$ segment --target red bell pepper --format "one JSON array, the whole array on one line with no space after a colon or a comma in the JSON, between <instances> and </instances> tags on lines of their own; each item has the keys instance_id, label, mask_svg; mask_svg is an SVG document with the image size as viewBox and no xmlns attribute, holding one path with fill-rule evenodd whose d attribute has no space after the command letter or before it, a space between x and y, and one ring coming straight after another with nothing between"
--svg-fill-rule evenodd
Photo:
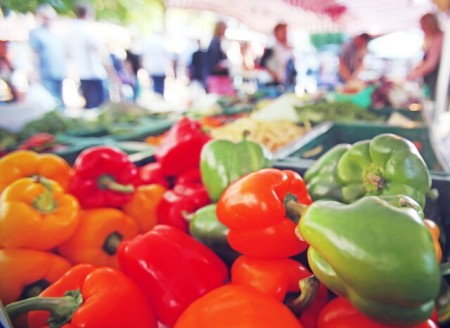
<instances>
[{"instance_id":1,"label":"red bell pepper","mask_svg":"<svg viewBox=\"0 0 450 328\"><path fill-rule=\"evenodd\" d=\"M69 328L122 328L126 327L141 328L157 328L157 322L151 308L145 296L135 283L120 271L106 267L98 267L86 264L76 265L59 279L42 292L39 297L30 298L7 306L7 312L12 317L28 311L28 328L60 327Z\"/></svg>"},{"instance_id":2,"label":"red bell pepper","mask_svg":"<svg viewBox=\"0 0 450 328\"><path fill-rule=\"evenodd\" d=\"M230 229L227 239L231 247L242 254L262 258L281 258L293 256L305 250L309 245L295 236L295 231L297 218L288 218L283 202L292 197L296 198L301 204L308 205L312 202L303 180L300 175L293 171L269 168L251 172L228 186L219 199L216 212L219 220Z\"/></svg>"},{"instance_id":3,"label":"red bell pepper","mask_svg":"<svg viewBox=\"0 0 450 328\"><path fill-rule=\"evenodd\" d=\"M134 192L134 188L133 184L136 180L137 174L137 168L129 159L127 154L121 150L110 146L96 146L84 150L76 159L74 165L74 175L70 185L69 190L79 201L83 208L112 207L119 207L131 200Z\"/></svg>"},{"instance_id":4,"label":"red bell pepper","mask_svg":"<svg viewBox=\"0 0 450 328\"><path fill-rule=\"evenodd\" d=\"M160 163L156 162L152 162L142 166L138 168L138 182L135 184L139 186L142 185L159 184L163 186L168 189L170 186L169 181L164 174Z\"/></svg>"},{"instance_id":5,"label":"red bell pepper","mask_svg":"<svg viewBox=\"0 0 450 328\"><path fill-rule=\"evenodd\" d=\"M201 126L197 121L184 117L175 123L168 132L167 136L163 140L161 144L155 149L155 158L160 164L166 176L177 176L186 170L199 167L201 149L206 142L210 140L210 136L203 131Z\"/></svg>"},{"instance_id":6,"label":"red bell pepper","mask_svg":"<svg viewBox=\"0 0 450 328\"><path fill-rule=\"evenodd\" d=\"M171 327L188 305L203 295L225 283L228 274L226 266L214 252L182 231L174 227L165 225L157 225L151 230L130 240L122 242L118 251L119 266L133 280L138 284L147 296L159 321Z\"/></svg>"},{"instance_id":7,"label":"red bell pepper","mask_svg":"<svg viewBox=\"0 0 450 328\"><path fill-rule=\"evenodd\" d=\"M312 273L300 263L292 259L287 258L283 259L259 259L246 256L240 256L233 264L231 270L231 283L248 285L253 287L263 293L273 297L280 301L285 301L285 304L289 306L294 313L298 315L301 323L307 328L316 328L319 314L328 301L328 291L323 284L315 284L305 290L301 290L300 286L305 286L299 283L306 278L312 277ZM300 291L301 293L297 299L290 299L289 296L294 293L296 297Z\"/></svg>"},{"instance_id":8,"label":"red bell pepper","mask_svg":"<svg viewBox=\"0 0 450 328\"><path fill-rule=\"evenodd\" d=\"M327 304L320 314L318 322L318 328L362 328L360 327L369 328L438 328L438 325L431 319L430 319L423 323L411 326L404 326L388 325L379 323L364 315L355 308L344 298L338 297Z\"/></svg>"},{"instance_id":9,"label":"red bell pepper","mask_svg":"<svg viewBox=\"0 0 450 328\"><path fill-rule=\"evenodd\" d=\"M170 225L174 226L186 232L189 230L189 224L186 218L186 214L192 213L206 205L210 204L211 200L207 191L201 180L200 170L197 168L185 172L176 178L174 188L165 192L157 208L157 213L158 223Z\"/></svg>"}]
</instances>

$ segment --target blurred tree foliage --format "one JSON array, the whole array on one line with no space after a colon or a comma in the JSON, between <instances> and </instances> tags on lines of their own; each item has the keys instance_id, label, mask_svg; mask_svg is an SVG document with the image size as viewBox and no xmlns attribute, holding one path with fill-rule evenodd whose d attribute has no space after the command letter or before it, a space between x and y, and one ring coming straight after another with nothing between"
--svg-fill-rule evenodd
<instances>
[{"instance_id":1,"label":"blurred tree foliage","mask_svg":"<svg viewBox=\"0 0 450 328\"><path fill-rule=\"evenodd\" d=\"M139 24L146 16L147 23L152 20L158 20L162 19L164 12L164 0L87 0L84 2L90 2L95 9L97 18L101 20L106 20L124 24L135 23ZM80 0L3 0L1 3L2 9L5 14L10 10L21 12L34 12L35 8L40 4L47 3L53 6L59 13L64 15L73 16L73 11L74 5Z\"/></svg>"},{"instance_id":2,"label":"blurred tree foliage","mask_svg":"<svg viewBox=\"0 0 450 328\"><path fill-rule=\"evenodd\" d=\"M313 46L319 49L326 46L331 45L338 45L342 44L345 40L345 35L342 33L314 33L310 35L310 40Z\"/></svg>"}]
</instances>

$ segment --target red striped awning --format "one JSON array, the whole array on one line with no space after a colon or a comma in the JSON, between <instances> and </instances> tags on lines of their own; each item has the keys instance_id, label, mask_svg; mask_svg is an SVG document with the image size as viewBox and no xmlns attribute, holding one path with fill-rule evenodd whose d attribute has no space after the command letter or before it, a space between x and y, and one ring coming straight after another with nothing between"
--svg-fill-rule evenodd
<instances>
[{"instance_id":1,"label":"red striped awning","mask_svg":"<svg viewBox=\"0 0 450 328\"><path fill-rule=\"evenodd\" d=\"M167 7L187 8L201 10L209 10L237 18L256 31L267 32L280 20L286 21L290 26L309 32L343 31L351 34L355 33L366 32L374 34L380 34L414 27L418 27L418 22L421 15L436 8L431 0L296 0L170 0L165 0Z\"/></svg>"}]
</instances>

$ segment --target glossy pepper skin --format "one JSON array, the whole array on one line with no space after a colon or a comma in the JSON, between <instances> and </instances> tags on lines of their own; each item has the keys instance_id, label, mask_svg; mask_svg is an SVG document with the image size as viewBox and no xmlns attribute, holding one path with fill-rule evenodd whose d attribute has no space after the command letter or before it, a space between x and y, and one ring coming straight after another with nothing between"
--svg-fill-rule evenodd
<instances>
[{"instance_id":1,"label":"glossy pepper skin","mask_svg":"<svg viewBox=\"0 0 450 328\"><path fill-rule=\"evenodd\" d=\"M0 298L5 305L18 300L36 296L43 290L62 276L72 267L71 263L65 259L55 254L36 250L15 248L0 249Z\"/></svg>"},{"instance_id":2,"label":"glossy pepper skin","mask_svg":"<svg viewBox=\"0 0 450 328\"><path fill-rule=\"evenodd\" d=\"M442 259L442 250L439 239L440 235L440 229L438 225L433 221L425 218L423 209L415 200L410 197L402 195L385 195L383 196L379 196L381 199L396 207L403 208L409 208L414 209L421 218L422 218L425 225L430 232L432 237L433 243L434 248L436 253L436 258L439 263Z\"/></svg>"},{"instance_id":3,"label":"glossy pepper skin","mask_svg":"<svg viewBox=\"0 0 450 328\"><path fill-rule=\"evenodd\" d=\"M69 164L61 157L51 154L40 154L27 150L19 150L10 153L0 158L0 186L0 193L10 184L16 180L26 177L30 177L37 175L53 180L59 183L65 191L68 187L69 183L73 173L73 171Z\"/></svg>"},{"instance_id":4,"label":"glossy pepper skin","mask_svg":"<svg viewBox=\"0 0 450 328\"><path fill-rule=\"evenodd\" d=\"M186 215L194 212L200 208L211 203L209 196L205 187L201 180L199 168L186 171L175 179L175 184L173 188L165 192L157 208L157 219L158 223L174 226L187 233L190 225L186 219Z\"/></svg>"},{"instance_id":5,"label":"glossy pepper skin","mask_svg":"<svg viewBox=\"0 0 450 328\"><path fill-rule=\"evenodd\" d=\"M327 304L321 313L318 322L318 328L362 328L360 327L369 328L439 328L430 318L422 323L406 326L390 325L379 323L364 315L354 307L345 299L339 296Z\"/></svg>"},{"instance_id":6,"label":"glossy pepper skin","mask_svg":"<svg viewBox=\"0 0 450 328\"><path fill-rule=\"evenodd\" d=\"M135 220L136 224L137 224L139 233L144 233L148 231L157 224L157 208L162 199L164 194L167 190L166 187L159 184L151 184L149 185L144 185L137 187L132 199L122 207L123 211Z\"/></svg>"},{"instance_id":7,"label":"glossy pepper skin","mask_svg":"<svg viewBox=\"0 0 450 328\"><path fill-rule=\"evenodd\" d=\"M137 168L129 159L127 154L121 150L110 146L96 146L84 150L76 159L74 165L74 175L69 187L69 191L79 200L82 208L115 207L119 207L131 200L134 192L134 185L137 175Z\"/></svg>"},{"instance_id":8,"label":"glossy pepper skin","mask_svg":"<svg viewBox=\"0 0 450 328\"><path fill-rule=\"evenodd\" d=\"M205 143L210 140L209 135L202 131L202 126L197 121L184 117L183 117L173 125L161 143L157 147L155 151L155 158L160 165L165 175L169 177L177 176L187 170L199 167L201 150Z\"/></svg>"},{"instance_id":9,"label":"glossy pepper skin","mask_svg":"<svg viewBox=\"0 0 450 328\"><path fill-rule=\"evenodd\" d=\"M312 165L304 174L304 178L307 183L308 191L313 200L326 199L343 200L342 189L337 173L337 166L342 155L350 149L351 145L349 144L338 144L324 154L316 161Z\"/></svg>"},{"instance_id":10,"label":"glossy pepper skin","mask_svg":"<svg viewBox=\"0 0 450 328\"><path fill-rule=\"evenodd\" d=\"M80 264L74 267L58 280L41 293L40 297L44 298L51 297L62 297L67 291L76 290L81 291L82 301L72 315L67 317L68 321L57 327L72 328L121 328L125 327L144 328L157 328L157 323L150 306L138 286L121 272L115 269L84 264ZM44 311L33 311L28 314L29 328L48 328L49 313Z\"/></svg>"},{"instance_id":11,"label":"glossy pepper skin","mask_svg":"<svg viewBox=\"0 0 450 328\"><path fill-rule=\"evenodd\" d=\"M118 255L120 267L131 279L137 283L147 296L159 321L171 327L184 310L194 301L208 292L224 284L228 274L225 264L208 248L177 228L165 225L157 225L151 230L128 241L124 241L119 247Z\"/></svg>"},{"instance_id":12,"label":"glossy pepper skin","mask_svg":"<svg viewBox=\"0 0 450 328\"><path fill-rule=\"evenodd\" d=\"M322 194L316 190L320 189L319 184L326 180L326 175L330 175L331 183L328 187L329 191L322 191L324 198L333 199L347 203L350 203L366 195L389 195L401 194L409 196L415 200L424 208L426 194L431 188L431 179L427 166L412 142L395 134L380 134L372 139L360 141L352 145L339 157L340 151L332 149L332 155L336 155L337 164L332 164L334 156L324 154L305 174L305 179L308 184L308 188L314 191L313 195L317 196ZM334 183L341 189L341 196L337 191L332 192ZM336 171L331 170L332 166L336 165ZM341 150L347 146L340 146Z\"/></svg>"},{"instance_id":13,"label":"glossy pepper skin","mask_svg":"<svg viewBox=\"0 0 450 328\"><path fill-rule=\"evenodd\" d=\"M79 222L78 218L80 210L78 201L71 195L65 192L59 184L51 180L37 176L32 178L22 178L14 182L5 189L0 198L0 247L21 247L42 250L48 250L60 244L65 241L70 237L77 227Z\"/></svg>"},{"instance_id":14,"label":"glossy pepper skin","mask_svg":"<svg viewBox=\"0 0 450 328\"><path fill-rule=\"evenodd\" d=\"M118 268L117 251L118 245L123 241L135 237L138 233L137 225L133 219L120 210L111 208L98 208L100 209L83 210L80 215L80 223L77 229L67 241L63 243L57 248L58 252L75 264L85 263L116 268Z\"/></svg>"},{"instance_id":15,"label":"glossy pepper skin","mask_svg":"<svg viewBox=\"0 0 450 328\"><path fill-rule=\"evenodd\" d=\"M290 258L280 259L259 259L246 256L240 256L233 264L231 271L231 283L251 286L259 291L276 299L281 302L285 302L293 312L298 314L301 323L307 328L315 328L319 314L328 301L328 292L325 286L321 283L313 296L311 296L314 300L306 305L306 309L303 308L301 303L294 301L294 299L288 299L289 293L296 294L295 297L304 292L300 287L300 281L304 279L312 276L312 273L300 263Z\"/></svg>"},{"instance_id":16,"label":"glossy pepper skin","mask_svg":"<svg viewBox=\"0 0 450 328\"><path fill-rule=\"evenodd\" d=\"M231 265L240 254L231 248L227 240L229 229L217 219L216 210L216 204L210 204L197 210L189 221L189 234L197 240L211 249L228 265Z\"/></svg>"},{"instance_id":17,"label":"glossy pepper skin","mask_svg":"<svg viewBox=\"0 0 450 328\"><path fill-rule=\"evenodd\" d=\"M183 313L173 328L211 328L247 327L270 328L276 327L291 328L303 328L303 326L289 309L280 302L271 297L245 285L228 284L212 291L192 303Z\"/></svg>"},{"instance_id":18,"label":"glossy pepper skin","mask_svg":"<svg viewBox=\"0 0 450 328\"><path fill-rule=\"evenodd\" d=\"M137 185L139 186L143 185L158 184L163 186L168 189L170 186L169 181L164 174L160 162L152 162L139 167L138 168L138 180Z\"/></svg>"},{"instance_id":19,"label":"glossy pepper skin","mask_svg":"<svg viewBox=\"0 0 450 328\"><path fill-rule=\"evenodd\" d=\"M423 220L415 209L408 207L398 207L376 196L368 196L348 205L333 201L317 201L310 205L302 216L298 228L301 237L310 244L308 251L308 262L313 272L319 280L335 293L348 299L358 310L377 321L387 324L408 325L418 324L430 318L434 308L434 301L439 291L441 279L440 272L432 237Z\"/></svg>"},{"instance_id":20,"label":"glossy pepper skin","mask_svg":"<svg viewBox=\"0 0 450 328\"><path fill-rule=\"evenodd\" d=\"M283 201L288 194L295 196L299 202L308 206L312 201L307 191L303 180L299 174L289 170L281 170L268 168L256 171L248 174L232 183L223 193L218 202L216 211L219 221L229 228L228 241L231 247L242 254L262 258L281 258L288 257L298 254L306 249L308 245L304 241L300 241L294 234L296 223L287 217Z\"/></svg>"},{"instance_id":21,"label":"glossy pepper skin","mask_svg":"<svg viewBox=\"0 0 450 328\"><path fill-rule=\"evenodd\" d=\"M269 152L265 150L261 144L247 140L244 134L243 140L237 143L226 140L215 139L206 143L202 149L200 157L200 169L203 183L204 183L212 200L216 202L226 187L237 179L246 174L263 168L267 168L271 166L271 156Z\"/></svg>"}]
</instances>

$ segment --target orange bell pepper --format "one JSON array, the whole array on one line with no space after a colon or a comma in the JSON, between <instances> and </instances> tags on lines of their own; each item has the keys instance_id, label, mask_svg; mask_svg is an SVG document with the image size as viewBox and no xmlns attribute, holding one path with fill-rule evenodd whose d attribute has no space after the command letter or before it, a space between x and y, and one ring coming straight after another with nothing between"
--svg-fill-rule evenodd
<instances>
[{"instance_id":1,"label":"orange bell pepper","mask_svg":"<svg viewBox=\"0 0 450 328\"><path fill-rule=\"evenodd\" d=\"M82 211L80 215L80 223L77 229L71 237L57 248L58 252L75 264L86 263L101 266L107 266L115 268L119 268L118 262L116 254L117 248L121 241L135 237L138 233L138 229L134 220L123 212L117 209L109 208L100 208L96 209Z\"/></svg>"},{"instance_id":2,"label":"orange bell pepper","mask_svg":"<svg viewBox=\"0 0 450 328\"><path fill-rule=\"evenodd\" d=\"M247 327L270 328L276 327L291 328L302 328L303 326L289 309L280 302L248 286L232 284L229 284L213 290L195 301L185 310L175 324L174 328L212 328Z\"/></svg>"},{"instance_id":3,"label":"orange bell pepper","mask_svg":"<svg viewBox=\"0 0 450 328\"><path fill-rule=\"evenodd\" d=\"M139 233L144 233L150 230L157 222L157 208L164 194L167 189L163 186L159 184L151 184L149 185L144 185L137 188L131 200L122 207L123 211L134 219L138 227Z\"/></svg>"},{"instance_id":4,"label":"orange bell pepper","mask_svg":"<svg viewBox=\"0 0 450 328\"><path fill-rule=\"evenodd\" d=\"M35 175L39 175L58 182L66 191L73 173L72 169L68 163L62 158L53 154L39 154L35 152L27 150L17 150L6 155L0 159L0 193L10 184L19 178L28 177Z\"/></svg>"},{"instance_id":5,"label":"orange bell pepper","mask_svg":"<svg viewBox=\"0 0 450 328\"><path fill-rule=\"evenodd\" d=\"M439 242L440 233L440 229L438 225L433 221L428 219L424 219L424 222L426 226L431 233L432 236L434 249L435 249L438 262L441 262L442 258L442 250L441 246Z\"/></svg>"},{"instance_id":6,"label":"orange bell pepper","mask_svg":"<svg viewBox=\"0 0 450 328\"><path fill-rule=\"evenodd\" d=\"M65 193L63 189L57 182L43 178L39 176L31 178L22 178L14 182L5 189L0 198L0 246L7 248L18 247L46 250L50 249L60 244L68 239L77 228L80 209L78 201L72 195Z\"/></svg>"},{"instance_id":7,"label":"orange bell pepper","mask_svg":"<svg viewBox=\"0 0 450 328\"><path fill-rule=\"evenodd\" d=\"M55 254L36 250L24 249L10 249L0 249L0 298L5 305L18 300L36 296L44 289L62 276L71 268L71 264L65 259Z\"/></svg>"}]
</instances>

